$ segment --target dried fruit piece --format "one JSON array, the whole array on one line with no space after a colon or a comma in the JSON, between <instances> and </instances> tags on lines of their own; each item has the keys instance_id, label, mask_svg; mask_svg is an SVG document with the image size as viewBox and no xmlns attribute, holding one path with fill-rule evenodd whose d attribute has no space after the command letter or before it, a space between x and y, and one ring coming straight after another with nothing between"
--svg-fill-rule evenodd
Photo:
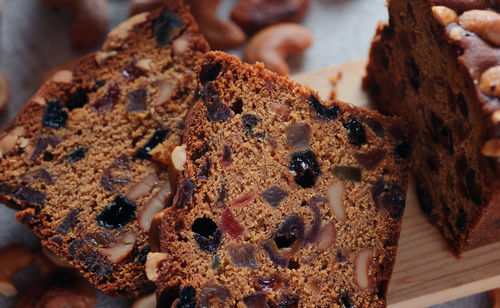
<instances>
[{"instance_id":1,"label":"dried fruit piece","mask_svg":"<svg viewBox=\"0 0 500 308\"><path fill-rule=\"evenodd\" d=\"M310 138L311 130L310 126L307 124L293 124L287 127L287 135L286 144L294 148L305 148L309 147Z\"/></svg>"},{"instance_id":2,"label":"dried fruit piece","mask_svg":"<svg viewBox=\"0 0 500 308\"><path fill-rule=\"evenodd\" d=\"M310 105L319 117L323 119L328 121L329 120L336 119L340 110L338 106L336 105L326 106L320 103L318 99L313 95L309 96L309 101Z\"/></svg>"},{"instance_id":3,"label":"dried fruit piece","mask_svg":"<svg viewBox=\"0 0 500 308\"><path fill-rule=\"evenodd\" d=\"M318 203L325 203L329 201L326 198L322 197L313 197L309 202L309 206L313 214L313 220L310 227L309 231L305 234L304 240L304 244L308 243L312 243L316 242L317 238L318 238L321 226L322 219L318 205Z\"/></svg>"},{"instance_id":4,"label":"dried fruit piece","mask_svg":"<svg viewBox=\"0 0 500 308\"><path fill-rule=\"evenodd\" d=\"M136 205L135 203L129 200L122 195L118 195L111 204L105 207L102 211L97 217L98 224L103 227L110 229L114 229L121 228L128 224L135 217Z\"/></svg>"},{"instance_id":5,"label":"dried fruit piece","mask_svg":"<svg viewBox=\"0 0 500 308\"><path fill-rule=\"evenodd\" d=\"M175 202L174 207L179 208L186 206L187 206L186 202L190 201L194 191L196 187L196 185L194 181L188 178L184 179L182 184L178 191L177 195L177 199Z\"/></svg>"},{"instance_id":6,"label":"dried fruit piece","mask_svg":"<svg viewBox=\"0 0 500 308\"><path fill-rule=\"evenodd\" d=\"M89 243L95 246L100 248L104 248L112 246L113 244L117 242L117 237L110 232L106 231L102 232L90 233L88 233L84 235L84 239Z\"/></svg>"},{"instance_id":7,"label":"dried fruit piece","mask_svg":"<svg viewBox=\"0 0 500 308\"><path fill-rule=\"evenodd\" d=\"M396 147L394 151L394 155L395 154L397 158L403 159L407 159L410 155L411 153L411 149L410 144L406 141L404 141L399 144Z\"/></svg>"},{"instance_id":8,"label":"dried fruit piece","mask_svg":"<svg viewBox=\"0 0 500 308\"><path fill-rule=\"evenodd\" d=\"M254 192L249 192L251 193L245 193L241 195L235 199L231 202L230 207L235 208L239 208L247 206L249 203L253 201L256 195Z\"/></svg>"},{"instance_id":9,"label":"dried fruit piece","mask_svg":"<svg viewBox=\"0 0 500 308\"><path fill-rule=\"evenodd\" d=\"M66 157L69 163L75 163L83 159L87 151L87 149L83 147L80 147L71 153Z\"/></svg>"},{"instance_id":10,"label":"dried fruit piece","mask_svg":"<svg viewBox=\"0 0 500 308\"><path fill-rule=\"evenodd\" d=\"M373 249L371 248L365 248L358 251L354 267L354 271L355 281L359 288L363 290L367 289L370 285L369 269L372 257Z\"/></svg>"},{"instance_id":11,"label":"dried fruit piece","mask_svg":"<svg viewBox=\"0 0 500 308\"><path fill-rule=\"evenodd\" d=\"M19 185L14 186L12 185L7 185L0 182L0 195L7 195L12 197L23 203L27 203L39 205L43 204L45 200L46 196L45 194L39 191L30 188L25 186Z\"/></svg>"},{"instance_id":12,"label":"dried fruit piece","mask_svg":"<svg viewBox=\"0 0 500 308\"><path fill-rule=\"evenodd\" d=\"M159 128L161 129L157 129L150 139L147 141L145 145L141 148L134 154L134 158L137 159L142 160L151 159L151 156L150 151L165 140L165 139L170 133L170 129L166 128Z\"/></svg>"},{"instance_id":13,"label":"dried fruit piece","mask_svg":"<svg viewBox=\"0 0 500 308\"><path fill-rule=\"evenodd\" d=\"M219 101L215 101L217 102L207 105L207 110L209 119L213 121L218 122L225 121L231 114L231 109L223 103Z\"/></svg>"},{"instance_id":14,"label":"dried fruit piece","mask_svg":"<svg viewBox=\"0 0 500 308\"><path fill-rule=\"evenodd\" d=\"M209 157L207 156L204 163L201 165L198 173L197 177L203 179L208 179L210 175L210 168L211 170L212 163Z\"/></svg>"},{"instance_id":15,"label":"dried fruit piece","mask_svg":"<svg viewBox=\"0 0 500 308\"><path fill-rule=\"evenodd\" d=\"M134 60L127 63L121 73L121 74L123 78L126 82L130 82L142 76L146 75L144 70L143 70L137 66L137 62Z\"/></svg>"},{"instance_id":16,"label":"dried fruit piece","mask_svg":"<svg viewBox=\"0 0 500 308\"><path fill-rule=\"evenodd\" d=\"M367 142L366 137L365 131L361 123L356 120L355 118L351 116L345 124L345 128L348 130L350 143L357 146L361 146Z\"/></svg>"},{"instance_id":17,"label":"dried fruit piece","mask_svg":"<svg viewBox=\"0 0 500 308\"><path fill-rule=\"evenodd\" d=\"M56 229L56 232L63 234L66 234L74 228L78 221L77 218L80 211L79 209L73 209L66 215L65 219L61 222Z\"/></svg>"},{"instance_id":18,"label":"dried fruit piece","mask_svg":"<svg viewBox=\"0 0 500 308\"><path fill-rule=\"evenodd\" d=\"M109 110L113 108L113 106L119 102L121 93L118 83L115 81L110 81L106 93L95 101L90 107L94 111L97 113L101 113Z\"/></svg>"},{"instance_id":19,"label":"dried fruit piece","mask_svg":"<svg viewBox=\"0 0 500 308\"><path fill-rule=\"evenodd\" d=\"M262 138L266 135L263 133L255 133L254 134L253 129L258 123L262 122L262 120L252 114L244 114L242 117L242 121L244 129L245 129L247 134L251 136Z\"/></svg>"},{"instance_id":20,"label":"dried fruit piece","mask_svg":"<svg viewBox=\"0 0 500 308\"><path fill-rule=\"evenodd\" d=\"M356 307L353 302L348 292L346 291L342 293L339 298L339 306L340 304L342 308L354 308Z\"/></svg>"},{"instance_id":21,"label":"dried fruit piece","mask_svg":"<svg viewBox=\"0 0 500 308\"><path fill-rule=\"evenodd\" d=\"M128 102L127 107L127 113L135 113L145 111L147 108L147 103L150 98L150 94L148 90L146 88L142 87L136 90L130 91L126 94L126 98Z\"/></svg>"},{"instance_id":22,"label":"dried fruit piece","mask_svg":"<svg viewBox=\"0 0 500 308\"><path fill-rule=\"evenodd\" d=\"M334 177L340 180L354 182L352 183L357 183L361 182L362 178L362 173L360 168L358 167L352 166L348 166L336 165L332 167L332 173Z\"/></svg>"},{"instance_id":23,"label":"dried fruit piece","mask_svg":"<svg viewBox=\"0 0 500 308\"><path fill-rule=\"evenodd\" d=\"M222 212L221 217L221 227L222 231L229 234L232 238L236 240L240 239L243 235L245 230L234 217L230 208L228 207Z\"/></svg>"},{"instance_id":24,"label":"dried fruit piece","mask_svg":"<svg viewBox=\"0 0 500 308\"><path fill-rule=\"evenodd\" d=\"M256 251L256 247L252 244L247 243L247 244L234 245L230 245L226 248L231 259L233 265L239 267L245 267L250 268L257 269L258 267L255 255Z\"/></svg>"},{"instance_id":25,"label":"dried fruit piece","mask_svg":"<svg viewBox=\"0 0 500 308\"><path fill-rule=\"evenodd\" d=\"M42 125L45 126L54 128L59 129L65 125L68 118L68 114L67 111L63 110L61 106L61 100L56 100L54 101L49 101L42 117Z\"/></svg>"},{"instance_id":26,"label":"dried fruit piece","mask_svg":"<svg viewBox=\"0 0 500 308\"><path fill-rule=\"evenodd\" d=\"M405 192L396 184L386 181L382 178L373 184L372 191L372 198L374 202L377 209L383 208L387 210L390 216L395 219L400 218L403 213L405 206Z\"/></svg>"},{"instance_id":27,"label":"dried fruit piece","mask_svg":"<svg viewBox=\"0 0 500 308\"><path fill-rule=\"evenodd\" d=\"M112 269L111 265L103 259L101 255L96 251L85 241L80 239L75 239L68 248L68 252L74 259L79 261L86 269L88 271L95 274L100 277L108 276L111 273Z\"/></svg>"},{"instance_id":28,"label":"dried fruit piece","mask_svg":"<svg viewBox=\"0 0 500 308\"><path fill-rule=\"evenodd\" d=\"M269 306L267 302L267 294L263 292L259 292L254 294L243 297L243 301L247 308L269 308Z\"/></svg>"},{"instance_id":29,"label":"dried fruit piece","mask_svg":"<svg viewBox=\"0 0 500 308\"><path fill-rule=\"evenodd\" d=\"M332 246L335 242L336 238L336 230L334 222L330 221L327 225L324 226L319 235L318 241L317 242L318 248L321 252L327 249Z\"/></svg>"},{"instance_id":30,"label":"dried fruit piece","mask_svg":"<svg viewBox=\"0 0 500 308\"><path fill-rule=\"evenodd\" d=\"M200 307L224 307L231 298L231 294L228 288L222 285L218 284L206 284L201 290L199 296L199 303Z\"/></svg>"},{"instance_id":31,"label":"dried fruit piece","mask_svg":"<svg viewBox=\"0 0 500 308\"><path fill-rule=\"evenodd\" d=\"M287 192L277 185L272 185L262 194L262 198L271 206L274 208L278 207L281 202L288 196Z\"/></svg>"},{"instance_id":32,"label":"dried fruit piece","mask_svg":"<svg viewBox=\"0 0 500 308\"><path fill-rule=\"evenodd\" d=\"M209 218L205 217L195 219L191 229L194 233L194 239L197 243L202 251L209 253L211 253L218 249L221 243L222 234L219 228L215 222Z\"/></svg>"},{"instance_id":33,"label":"dried fruit piece","mask_svg":"<svg viewBox=\"0 0 500 308\"><path fill-rule=\"evenodd\" d=\"M88 100L88 94L89 90L80 87L75 90L75 92L68 95L68 98L65 103L65 107L70 111L74 110L75 109L82 108L87 104Z\"/></svg>"},{"instance_id":34,"label":"dried fruit piece","mask_svg":"<svg viewBox=\"0 0 500 308\"><path fill-rule=\"evenodd\" d=\"M332 208L337 219L342 222L346 220L346 211L343 199L345 192L345 184L341 182L335 182L328 187L328 201Z\"/></svg>"},{"instance_id":35,"label":"dried fruit piece","mask_svg":"<svg viewBox=\"0 0 500 308\"><path fill-rule=\"evenodd\" d=\"M386 153L384 149L374 149L364 153L359 152L354 154L355 158L362 167L368 170L372 170L376 168L381 160L385 157ZM395 151L395 153L397 152L403 155L404 148L401 148L397 147Z\"/></svg>"},{"instance_id":36,"label":"dried fruit piece","mask_svg":"<svg viewBox=\"0 0 500 308\"><path fill-rule=\"evenodd\" d=\"M50 147L54 148L63 141L63 140L51 135L41 135L36 138L36 142L35 147L32 154L30 158L31 161L36 162L40 154L44 153L47 148Z\"/></svg>"},{"instance_id":37,"label":"dried fruit piece","mask_svg":"<svg viewBox=\"0 0 500 308\"><path fill-rule=\"evenodd\" d=\"M25 183L35 183L44 182L47 184L54 184L55 182L51 174L46 170L42 168L32 170L27 173L20 176L19 178Z\"/></svg>"},{"instance_id":38,"label":"dried fruit piece","mask_svg":"<svg viewBox=\"0 0 500 308\"><path fill-rule=\"evenodd\" d=\"M220 72L222 67L221 63L217 62L210 62L201 66L199 74L199 78L201 85L205 85L209 82L214 81L218 76Z\"/></svg>"},{"instance_id":39,"label":"dried fruit piece","mask_svg":"<svg viewBox=\"0 0 500 308\"><path fill-rule=\"evenodd\" d=\"M278 248L288 248L292 246L296 242L301 243L304 239L304 224L301 218L295 215L291 215L286 219L280 227L275 233L274 240Z\"/></svg>"},{"instance_id":40,"label":"dried fruit piece","mask_svg":"<svg viewBox=\"0 0 500 308\"><path fill-rule=\"evenodd\" d=\"M170 43L174 37L174 33L178 31L184 25L183 23L175 13L169 10L165 9L153 22L152 28L155 35L156 41L160 47L165 47Z\"/></svg>"},{"instance_id":41,"label":"dried fruit piece","mask_svg":"<svg viewBox=\"0 0 500 308\"><path fill-rule=\"evenodd\" d=\"M260 291L275 290L280 289L283 283L283 277L278 274L275 274L269 277L260 277L254 278L255 284L255 288Z\"/></svg>"},{"instance_id":42,"label":"dried fruit piece","mask_svg":"<svg viewBox=\"0 0 500 308\"><path fill-rule=\"evenodd\" d=\"M295 173L295 182L303 188L310 188L314 186L318 178L321 174L321 169L319 164L317 161L316 156L312 151L308 150L309 151L298 152L292 153L291 157L291 161L289 169Z\"/></svg>"},{"instance_id":43,"label":"dried fruit piece","mask_svg":"<svg viewBox=\"0 0 500 308\"><path fill-rule=\"evenodd\" d=\"M232 162L232 155L231 146L227 144L225 144L223 145L222 160L222 165L223 167L227 167L231 166Z\"/></svg>"},{"instance_id":44,"label":"dried fruit piece","mask_svg":"<svg viewBox=\"0 0 500 308\"><path fill-rule=\"evenodd\" d=\"M100 180L100 186L108 191L115 191L116 186L125 184L131 181L128 176L130 172L129 170L130 164L129 158L126 154L122 154L116 158L113 162L103 173Z\"/></svg>"}]
</instances>

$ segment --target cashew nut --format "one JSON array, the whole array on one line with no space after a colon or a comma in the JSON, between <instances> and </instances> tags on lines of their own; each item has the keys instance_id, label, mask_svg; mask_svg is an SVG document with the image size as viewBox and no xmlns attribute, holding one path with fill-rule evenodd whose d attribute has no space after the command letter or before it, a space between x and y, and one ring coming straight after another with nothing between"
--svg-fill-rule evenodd
<instances>
[{"instance_id":1,"label":"cashew nut","mask_svg":"<svg viewBox=\"0 0 500 308\"><path fill-rule=\"evenodd\" d=\"M156 306L156 293L152 293L152 294L145 295L138 298L134 301L131 307L132 308L155 308Z\"/></svg>"},{"instance_id":2,"label":"cashew nut","mask_svg":"<svg viewBox=\"0 0 500 308\"><path fill-rule=\"evenodd\" d=\"M41 0L42 4L50 8L58 8L67 7L73 10L74 14L74 17L70 32L70 38L72 45L76 48L88 48L93 46L100 42L104 37L107 31L109 19L108 14L108 9L106 0L76 0L72 1L66 0Z\"/></svg>"},{"instance_id":3,"label":"cashew nut","mask_svg":"<svg viewBox=\"0 0 500 308\"><path fill-rule=\"evenodd\" d=\"M206 38L212 49L219 50L226 50L238 47L246 41L246 35L240 27L235 23L231 21L224 21L217 18L216 14L216 10L221 0L191 0L187 2L191 5L191 12L198 24L200 31Z\"/></svg>"},{"instance_id":4,"label":"cashew nut","mask_svg":"<svg viewBox=\"0 0 500 308\"><path fill-rule=\"evenodd\" d=\"M132 16L143 12L150 11L161 6L161 5L167 1L163 0L131 0L130 5L129 16Z\"/></svg>"},{"instance_id":5,"label":"cashew nut","mask_svg":"<svg viewBox=\"0 0 500 308\"><path fill-rule=\"evenodd\" d=\"M27 245L23 244L10 244L1 248L0 249L0 294L7 296L15 296L18 292L11 279L13 275L22 269L30 265L32 261L33 257L32 253L30 249Z\"/></svg>"},{"instance_id":6,"label":"cashew nut","mask_svg":"<svg viewBox=\"0 0 500 308\"><path fill-rule=\"evenodd\" d=\"M259 32L251 39L244 52L243 60L249 63L263 62L265 67L281 75L285 75L289 73L289 67L285 60L288 55L302 52L308 48L312 43L312 35L309 30L299 24L289 23L284 23L271 26Z\"/></svg>"},{"instance_id":7,"label":"cashew nut","mask_svg":"<svg viewBox=\"0 0 500 308\"><path fill-rule=\"evenodd\" d=\"M4 74L0 71L0 112L4 111L7 108L10 94L8 81Z\"/></svg>"}]
</instances>

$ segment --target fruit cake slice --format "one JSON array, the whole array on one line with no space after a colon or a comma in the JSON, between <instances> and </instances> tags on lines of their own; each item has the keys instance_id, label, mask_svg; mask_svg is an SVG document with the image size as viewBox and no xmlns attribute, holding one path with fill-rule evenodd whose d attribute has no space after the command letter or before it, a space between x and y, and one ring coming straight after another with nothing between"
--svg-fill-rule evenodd
<instances>
[{"instance_id":1,"label":"fruit cake slice","mask_svg":"<svg viewBox=\"0 0 500 308\"><path fill-rule=\"evenodd\" d=\"M416 154L414 168L417 184L417 191L422 209L439 228L455 254L500 239L500 180L498 172L498 159L500 155L500 74L500 41L492 36L500 34L500 1L417 0L413 1L391 0L389 4L389 22L379 27L373 42L367 77L363 83L383 112L401 115L415 132L415 147L420 149Z\"/></svg>"},{"instance_id":2,"label":"fruit cake slice","mask_svg":"<svg viewBox=\"0 0 500 308\"><path fill-rule=\"evenodd\" d=\"M322 104L313 91L265 70L262 65L244 65L235 57L220 53L207 53L203 59L199 74L200 98L188 115L183 136L187 149L187 160L181 173L173 206L163 211L160 234L161 252L149 254L146 268L150 278L156 279L160 307L169 307L173 301L178 301L177 307L208 307L210 303L233 307L332 307L384 307L386 290L395 259L407 185L410 150L404 128L399 121L336 101L328 105Z\"/></svg>"},{"instance_id":3,"label":"fruit cake slice","mask_svg":"<svg viewBox=\"0 0 500 308\"><path fill-rule=\"evenodd\" d=\"M169 202L171 191L167 167L151 159L156 155L164 163L168 163L168 150L179 145L183 119L193 99L197 84L195 69L208 48L193 19L179 1L170 1L168 7L135 16L111 31L102 50L81 59L72 69L58 72L41 88L16 117L0 133L0 202L18 210L17 219L26 224L41 238L43 244L74 265L100 289L109 295L136 295L147 286L144 265L149 248L148 233L152 217Z\"/></svg>"}]
</instances>

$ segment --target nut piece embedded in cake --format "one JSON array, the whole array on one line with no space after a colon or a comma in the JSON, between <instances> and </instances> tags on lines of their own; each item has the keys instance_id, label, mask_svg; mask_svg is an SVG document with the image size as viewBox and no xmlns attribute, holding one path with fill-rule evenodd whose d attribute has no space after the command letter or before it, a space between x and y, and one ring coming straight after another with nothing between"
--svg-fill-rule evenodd
<instances>
[{"instance_id":1,"label":"nut piece embedded in cake","mask_svg":"<svg viewBox=\"0 0 500 308\"><path fill-rule=\"evenodd\" d=\"M149 195L152 189L156 184L158 179L155 173L150 173L147 175L139 181L132 185L128 190L125 195L126 198L130 200L135 201L148 195Z\"/></svg>"},{"instance_id":2,"label":"nut piece embedded in cake","mask_svg":"<svg viewBox=\"0 0 500 308\"><path fill-rule=\"evenodd\" d=\"M24 268L30 265L32 261L33 257L31 250L24 244L11 244L0 248L0 294L7 296L13 296L17 294L17 290L12 281L12 276L19 271Z\"/></svg>"},{"instance_id":3,"label":"nut piece embedded in cake","mask_svg":"<svg viewBox=\"0 0 500 308\"><path fill-rule=\"evenodd\" d=\"M132 251L136 242L137 236L134 232L127 232L118 242L106 248L100 248L99 250L101 254L107 257L108 261L115 264L120 262L124 260Z\"/></svg>"},{"instance_id":4,"label":"nut piece embedded in cake","mask_svg":"<svg viewBox=\"0 0 500 308\"><path fill-rule=\"evenodd\" d=\"M172 163L174 167L177 171L181 171L183 168L184 164L186 161L187 154L186 151L186 144L183 144L183 145L175 147L171 154L171 157Z\"/></svg>"},{"instance_id":5,"label":"nut piece embedded in cake","mask_svg":"<svg viewBox=\"0 0 500 308\"><path fill-rule=\"evenodd\" d=\"M370 287L370 282L369 269L372 256L373 248L364 248L359 251L356 258L354 269L355 280L357 284L360 288L364 290Z\"/></svg>"},{"instance_id":6,"label":"nut piece embedded in cake","mask_svg":"<svg viewBox=\"0 0 500 308\"><path fill-rule=\"evenodd\" d=\"M163 210L166 204L166 200L167 200L171 193L171 188L169 183L167 182L154 196L149 202L143 209L142 211L138 213L137 217L139 225L142 229L146 231L150 230L152 220L156 214Z\"/></svg>"},{"instance_id":7,"label":"nut piece embedded in cake","mask_svg":"<svg viewBox=\"0 0 500 308\"><path fill-rule=\"evenodd\" d=\"M491 96L500 97L500 66L494 66L485 71L481 76L479 86L482 92L486 94Z\"/></svg>"},{"instance_id":8,"label":"nut piece embedded in cake","mask_svg":"<svg viewBox=\"0 0 500 308\"><path fill-rule=\"evenodd\" d=\"M155 282L158 279L160 270L162 263L166 261L167 259L167 255L166 253L156 252L150 252L152 253L148 253L146 264L146 272L147 278L151 281Z\"/></svg>"},{"instance_id":9,"label":"nut piece embedded in cake","mask_svg":"<svg viewBox=\"0 0 500 308\"><path fill-rule=\"evenodd\" d=\"M7 132L0 135L0 157L9 153L13 150L17 143L20 137L24 135L26 131L24 127L23 126L19 126Z\"/></svg>"},{"instance_id":10,"label":"nut piece embedded in cake","mask_svg":"<svg viewBox=\"0 0 500 308\"><path fill-rule=\"evenodd\" d=\"M449 8L444 6L433 6L432 9L434 16L443 26L447 26L451 23L456 21L458 17L456 13L456 12Z\"/></svg>"},{"instance_id":11,"label":"nut piece embedded in cake","mask_svg":"<svg viewBox=\"0 0 500 308\"><path fill-rule=\"evenodd\" d=\"M466 30L476 33L484 39L497 46L500 46L500 14L492 11L482 10L471 10L465 12L459 16L458 24Z\"/></svg>"},{"instance_id":12,"label":"nut piece embedded in cake","mask_svg":"<svg viewBox=\"0 0 500 308\"><path fill-rule=\"evenodd\" d=\"M333 221L330 221L321 231L319 235L317 243L318 243L318 250L323 251L327 249L332 245L335 243L336 237L336 232L335 225Z\"/></svg>"},{"instance_id":13,"label":"nut piece embedded in cake","mask_svg":"<svg viewBox=\"0 0 500 308\"><path fill-rule=\"evenodd\" d=\"M335 182L329 186L328 191L328 200L336 216L339 221L345 221L346 217L346 212L345 207L343 202L343 198L345 191L345 184L341 182Z\"/></svg>"}]
</instances>

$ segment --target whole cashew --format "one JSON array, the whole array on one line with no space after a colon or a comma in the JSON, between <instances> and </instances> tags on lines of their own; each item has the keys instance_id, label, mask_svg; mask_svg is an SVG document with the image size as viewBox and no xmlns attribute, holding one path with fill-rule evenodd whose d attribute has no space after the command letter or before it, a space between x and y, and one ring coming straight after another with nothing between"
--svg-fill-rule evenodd
<instances>
[{"instance_id":1,"label":"whole cashew","mask_svg":"<svg viewBox=\"0 0 500 308\"><path fill-rule=\"evenodd\" d=\"M243 58L245 62L252 63L263 62L265 67L281 75L285 75L289 73L289 67L285 60L288 55L302 52L308 48L312 43L312 34L304 27L298 24L292 23L283 23L268 27L256 34L250 41L245 49Z\"/></svg>"},{"instance_id":2,"label":"whole cashew","mask_svg":"<svg viewBox=\"0 0 500 308\"><path fill-rule=\"evenodd\" d=\"M167 1L165 0L131 0L129 14L129 16L131 16L144 12L152 10L159 7L164 3Z\"/></svg>"},{"instance_id":3,"label":"whole cashew","mask_svg":"<svg viewBox=\"0 0 500 308\"><path fill-rule=\"evenodd\" d=\"M238 47L246 41L246 35L240 27L235 23L231 21L224 21L217 18L216 14L216 10L221 0L191 0L187 2L191 5L191 11L199 26L200 31L206 38L212 49L219 50L226 50Z\"/></svg>"},{"instance_id":4,"label":"whole cashew","mask_svg":"<svg viewBox=\"0 0 500 308\"><path fill-rule=\"evenodd\" d=\"M17 272L31 264L33 257L33 255L29 247L24 244L11 244L0 248L0 294L7 296L13 296L17 294L17 290L12 281L11 277Z\"/></svg>"},{"instance_id":5,"label":"whole cashew","mask_svg":"<svg viewBox=\"0 0 500 308\"><path fill-rule=\"evenodd\" d=\"M106 0L41 0L42 4L50 8L59 8L66 7L72 9L74 13L74 20L70 32L70 41L75 48L89 48L99 43L104 38L107 31L109 19L108 14L108 9Z\"/></svg>"}]
</instances>

